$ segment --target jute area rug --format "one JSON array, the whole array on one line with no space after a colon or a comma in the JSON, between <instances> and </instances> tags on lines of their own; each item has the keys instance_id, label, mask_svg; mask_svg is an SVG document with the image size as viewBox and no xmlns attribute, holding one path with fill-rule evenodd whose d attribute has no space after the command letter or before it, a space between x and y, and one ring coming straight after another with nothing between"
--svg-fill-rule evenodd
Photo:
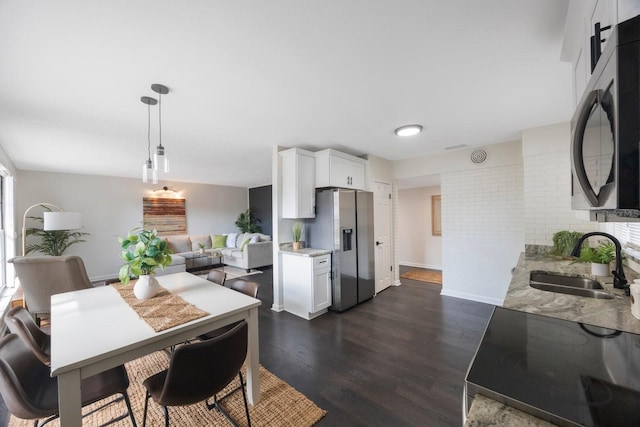
<instances>
[{"instance_id":1,"label":"jute area rug","mask_svg":"<svg viewBox=\"0 0 640 427\"><path fill-rule=\"evenodd\" d=\"M224 267L217 267L212 269L215 270L224 271L226 274L226 280L236 279L237 278L259 274L263 274L261 270L252 269L248 274L245 269L241 268L232 266L226 266ZM202 270L194 273L201 277L206 278L208 273L211 270Z\"/></svg>"},{"instance_id":2,"label":"jute area rug","mask_svg":"<svg viewBox=\"0 0 640 427\"><path fill-rule=\"evenodd\" d=\"M287 426L296 427L311 426L321 419L326 413L302 394L267 370L260 366L260 379L261 399L258 405L249 407L252 426ZM160 351L125 364L130 380L128 391L131 401L136 423L141 427L144 407L145 390L142 383L146 378L168 367L168 356L164 351ZM170 426L230 426L229 422L215 410L208 411L203 402L193 405L178 407L169 407ZM83 419L83 426L98 426L123 413L126 409L124 402L119 402ZM239 426L247 426L242 395L239 391L224 400L221 404ZM164 417L162 407L150 400L146 426L164 426ZM33 421L21 420L12 416L8 426L25 427L33 425ZM128 417L112 425L117 426L132 426ZM239 385L237 377L221 395ZM99 402L83 409L83 414L101 403ZM47 425L59 426L59 419Z\"/></svg>"},{"instance_id":3,"label":"jute area rug","mask_svg":"<svg viewBox=\"0 0 640 427\"><path fill-rule=\"evenodd\" d=\"M442 285L442 272L438 271L419 269L412 269L402 274L399 278L403 278L425 282L433 283Z\"/></svg>"}]
</instances>

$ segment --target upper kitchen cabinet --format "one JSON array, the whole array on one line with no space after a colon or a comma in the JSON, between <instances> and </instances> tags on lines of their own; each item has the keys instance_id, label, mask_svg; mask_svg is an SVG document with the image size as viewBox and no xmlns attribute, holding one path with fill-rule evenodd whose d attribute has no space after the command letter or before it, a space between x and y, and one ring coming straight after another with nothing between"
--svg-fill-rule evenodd
<instances>
[{"instance_id":1,"label":"upper kitchen cabinet","mask_svg":"<svg viewBox=\"0 0 640 427\"><path fill-rule=\"evenodd\" d=\"M315 218L315 195L316 159L313 152L295 148L279 152L282 162L282 218L298 219L299 218Z\"/></svg>"},{"instance_id":2,"label":"upper kitchen cabinet","mask_svg":"<svg viewBox=\"0 0 640 427\"><path fill-rule=\"evenodd\" d=\"M574 105L578 104L583 94L591 75L593 62L606 45L613 27L619 23L627 20L640 14L640 0L571 0L568 10L565 25L564 36L561 54L562 61L571 62L573 66L574 100ZM598 30L600 43L597 43L598 35ZM595 44L591 42L592 36Z\"/></svg>"},{"instance_id":3,"label":"upper kitchen cabinet","mask_svg":"<svg viewBox=\"0 0 640 427\"><path fill-rule=\"evenodd\" d=\"M367 161L363 159L333 150L327 149L315 153L316 165L315 188L336 187L365 190L365 166Z\"/></svg>"}]
</instances>

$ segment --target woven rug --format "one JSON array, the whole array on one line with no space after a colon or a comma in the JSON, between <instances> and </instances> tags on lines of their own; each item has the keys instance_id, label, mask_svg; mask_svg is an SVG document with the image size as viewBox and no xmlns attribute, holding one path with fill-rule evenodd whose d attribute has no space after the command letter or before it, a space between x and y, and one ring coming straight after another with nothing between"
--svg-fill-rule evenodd
<instances>
[{"instance_id":1,"label":"woven rug","mask_svg":"<svg viewBox=\"0 0 640 427\"><path fill-rule=\"evenodd\" d=\"M285 426L298 427L311 426L321 419L326 413L302 394L267 370L260 365L260 377L261 399L257 406L249 406L252 426ZM137 425L142 426L145 392L142 383L146 378L168 367L168 355L161 351L130 362L125 365L131 381L128 391ZM170 425L175 426L226 426L230 425L223 415L214 410L208 411L202 402L194 405L178 407L169 407ZM123 413L126 408L124 402L119 402L83 419L83 426L97 426ZM238 391L222 402L223 407L240 426L247 426L241 391ZM162 407L150 400L147 422L148 426L164 426L164 417ZM21 420L12 416L9 423L10 427L32 427L33 421ZM130 418L126 418L112 425L131 427ZM237 377L222 394L238 385ZM99 403L83 408L83 413ZM59 426L59 419L48 425Z\"/></svg>"},{"instance_id":2,"label":"woven rug","mask_svg":"<svg viewBox=\"0 0 640 427\"><path fill-rule=\"evenodd\" d=\"M429 270L419 269L412 269L402 274L399 278L404 278L414 280L438 284L442 285L442 272L440 271Z\"/></svg>"},{"instance_id":3,"label":"woven rug","mask_svg":"<svg viewBox=\"0 0 640 427\"><path fill-rule=\"evenodd\" d=\"M225 280L235 279L240 277L249 276L257 274L262 274L261 270L252 269L248 274L245 269L241 268L232 266L226 266L224 267L219 267L213 268L213 270L224 271L227 275ZM201 277L206 278L208 273L211 270L202 270L195 273Z\"/></svg>"}]
</instances>

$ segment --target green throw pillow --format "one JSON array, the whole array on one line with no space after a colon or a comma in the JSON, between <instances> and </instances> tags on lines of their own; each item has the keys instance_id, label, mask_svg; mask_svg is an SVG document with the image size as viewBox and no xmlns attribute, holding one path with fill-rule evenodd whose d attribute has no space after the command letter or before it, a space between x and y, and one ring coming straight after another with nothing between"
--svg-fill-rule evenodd
<instances>
[{"instance_id":1,"label":"green throw pillow","mask_svg":"<svg viewBox=\"0 0 640 427\"><path fill-rule=\"evenodd\" d=\"M247 244L250 243L251 237L247 237L242 244L240 249L242 250L240 251L243 251Z\"/></svg>"},{"instance_id":2,"label":"green throw pillow","mask_svg":"<svg viewBox=\"0 0 640 427\"><path fill-rule=\"evenodd\" d=\"M212 247L215 248L222 248L226 247L226 242L227 236L225 235L215 235L213 239L213 242Z\"/></svg>"}]
</instances>

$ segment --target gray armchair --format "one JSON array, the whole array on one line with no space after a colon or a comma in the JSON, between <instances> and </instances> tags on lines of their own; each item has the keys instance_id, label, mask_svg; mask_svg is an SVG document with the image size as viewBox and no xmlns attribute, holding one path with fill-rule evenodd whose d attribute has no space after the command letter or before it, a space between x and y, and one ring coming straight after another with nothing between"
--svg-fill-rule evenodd
<instances>
[{"instance_id":1,"label":"gray armchair","mask_svg":"<svg viewBox=\"0 0 640 427\"><path fill-rule=\"evenodd\" d=\"M77 290L92 288L82 260L79 256L41 256L37 257L16 257L9 260L14 266L24 294L25 304L29 312L37 319L48 316L50 312L50 299L52 295Z\"/></svg>"}]
</instances>

